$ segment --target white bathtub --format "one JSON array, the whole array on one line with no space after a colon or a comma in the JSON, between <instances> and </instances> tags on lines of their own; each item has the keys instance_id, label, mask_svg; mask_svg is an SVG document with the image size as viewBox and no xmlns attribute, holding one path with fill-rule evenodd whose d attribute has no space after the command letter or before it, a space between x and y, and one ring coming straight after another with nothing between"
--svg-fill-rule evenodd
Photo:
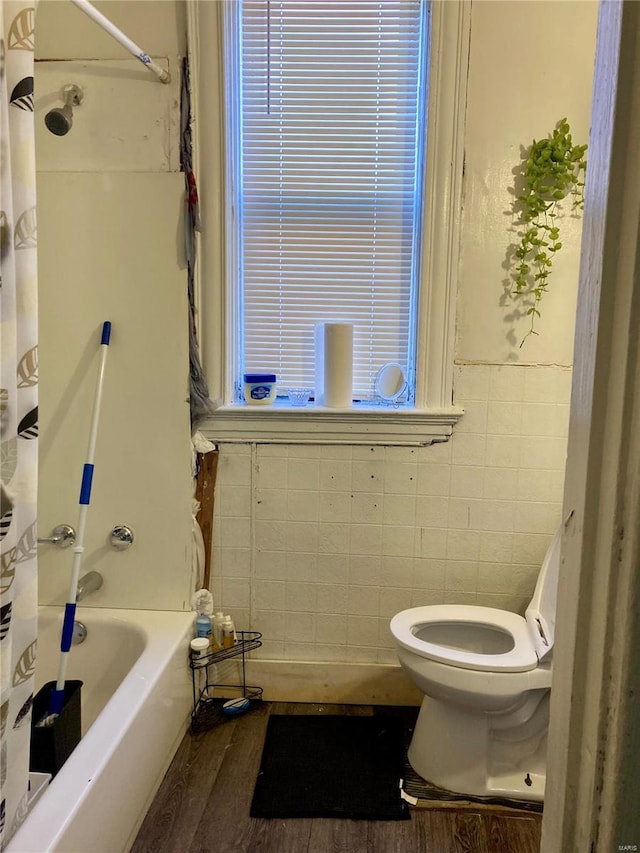
<instances>
[{"instance_id":1,"label":"white bathtub","mask_svg":"<svg viewBox=\"0 0 640 853\"><path fill-rule=\"evenodd\" d=\"M128 850L179 742L187 728L192 701L192 691L188 657L189 641L193 635L193 614L169 611L135 611L78 607L76 618L85 624L89 633L84 643L72 647L66 678L82 680L83 738L6 848L7 853L120 853ZM56 678L62 608L44 607L40 609L36 688Z\"/></svg>"}]
</instances>

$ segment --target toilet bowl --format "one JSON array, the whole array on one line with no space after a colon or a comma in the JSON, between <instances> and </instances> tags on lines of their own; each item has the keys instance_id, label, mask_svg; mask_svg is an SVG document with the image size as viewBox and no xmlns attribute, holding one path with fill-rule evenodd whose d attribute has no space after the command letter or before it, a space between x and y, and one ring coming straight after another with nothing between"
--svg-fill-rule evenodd
<instances>
[{"instance_id":1,"label":"toilet bowl","mask_svg":"<svg viewBox=\"0 0 640 853\"><path fill-rule=\"evenodd\" d=\"M523 617L508 611L478 606L438 605L412 608L394 615L390 626L402 668L425 694L408 753L409 761L416 772L431 783L454 792L476 796L543 801L546 772L546 750L561 536L558 530L542 563L533 597Z\"/></svg>"}]
</instances>

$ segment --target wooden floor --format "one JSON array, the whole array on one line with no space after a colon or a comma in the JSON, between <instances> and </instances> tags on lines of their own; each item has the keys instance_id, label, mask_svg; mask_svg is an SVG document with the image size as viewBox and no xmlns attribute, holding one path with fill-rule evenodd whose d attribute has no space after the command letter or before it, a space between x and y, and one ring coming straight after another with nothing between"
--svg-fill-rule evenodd
<instances>
[{"instance_id":1,"label":"wooden floor","mask_svg":"<svg viewBox=\"0 0 640 853\"><path fill-rule=\"evenodd\" d=\"M443 853L539 853L541 819L539 815L509 816L488 812L412 809L410 821L359 821L340 819L307 819L273 820L250 818L249 811L269 713L320 713L375 714L377 709L370 706L359 706L265 703L243 716L226 722L197 737L186 735L149 810L132 849L132 853L294 853ZM406 713L415 717L415 709L406 709Z\"/></svg>"}]
</instances>

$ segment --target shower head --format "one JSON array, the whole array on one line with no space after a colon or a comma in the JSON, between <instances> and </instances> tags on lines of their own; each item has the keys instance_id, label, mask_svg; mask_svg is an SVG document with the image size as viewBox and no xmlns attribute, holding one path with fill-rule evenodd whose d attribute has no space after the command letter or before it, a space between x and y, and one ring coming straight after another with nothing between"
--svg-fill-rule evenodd
<instances>
[{"instance_id":1,"label":"shower head","mask_svg":"<svg viewBox=\"0 0 640 853\"><path fill-rule=\"evenodd\" d=\"M46 114L44 119L46 126L50 132L57 136L63 136L67 134L71 128L73 123L73 107L79 106L82 102L84 94L81 88L75 85L68 85L63 90L62 95L64 102L64 106L55 108L51 110Z\"/></svg>"},{"instance_id":2,"label":"shower head","mask_svg":"<svg viewBox=\"0 0 640 853\"><path fill-rule=\"evenodd\" d=\"M70 105L66 105L61 108L55 108L49 111L45 116L45 123L50 132L57 136L61 136L66 135L72 126L72 109Z\"/></svg>"}]
</instances>

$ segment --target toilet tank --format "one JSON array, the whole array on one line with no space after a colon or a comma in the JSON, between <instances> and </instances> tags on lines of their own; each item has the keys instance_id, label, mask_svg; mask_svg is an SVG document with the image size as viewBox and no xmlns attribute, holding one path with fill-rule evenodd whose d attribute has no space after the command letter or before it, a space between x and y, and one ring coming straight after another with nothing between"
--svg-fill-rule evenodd
<instances>
[{"instance_id":1,"label":"toilet tank","mask_svg":"<svg viewBox=\"0 0 640 853\"><path fill-rule=\"evenodd\" d=\"M562 530L561 526L557 531L547 551L540 570L533 596L526 611L525 616L536 652L540 661L550 656L554 644L558 578L559 576Z\"/></svg>"}]
</instances>

